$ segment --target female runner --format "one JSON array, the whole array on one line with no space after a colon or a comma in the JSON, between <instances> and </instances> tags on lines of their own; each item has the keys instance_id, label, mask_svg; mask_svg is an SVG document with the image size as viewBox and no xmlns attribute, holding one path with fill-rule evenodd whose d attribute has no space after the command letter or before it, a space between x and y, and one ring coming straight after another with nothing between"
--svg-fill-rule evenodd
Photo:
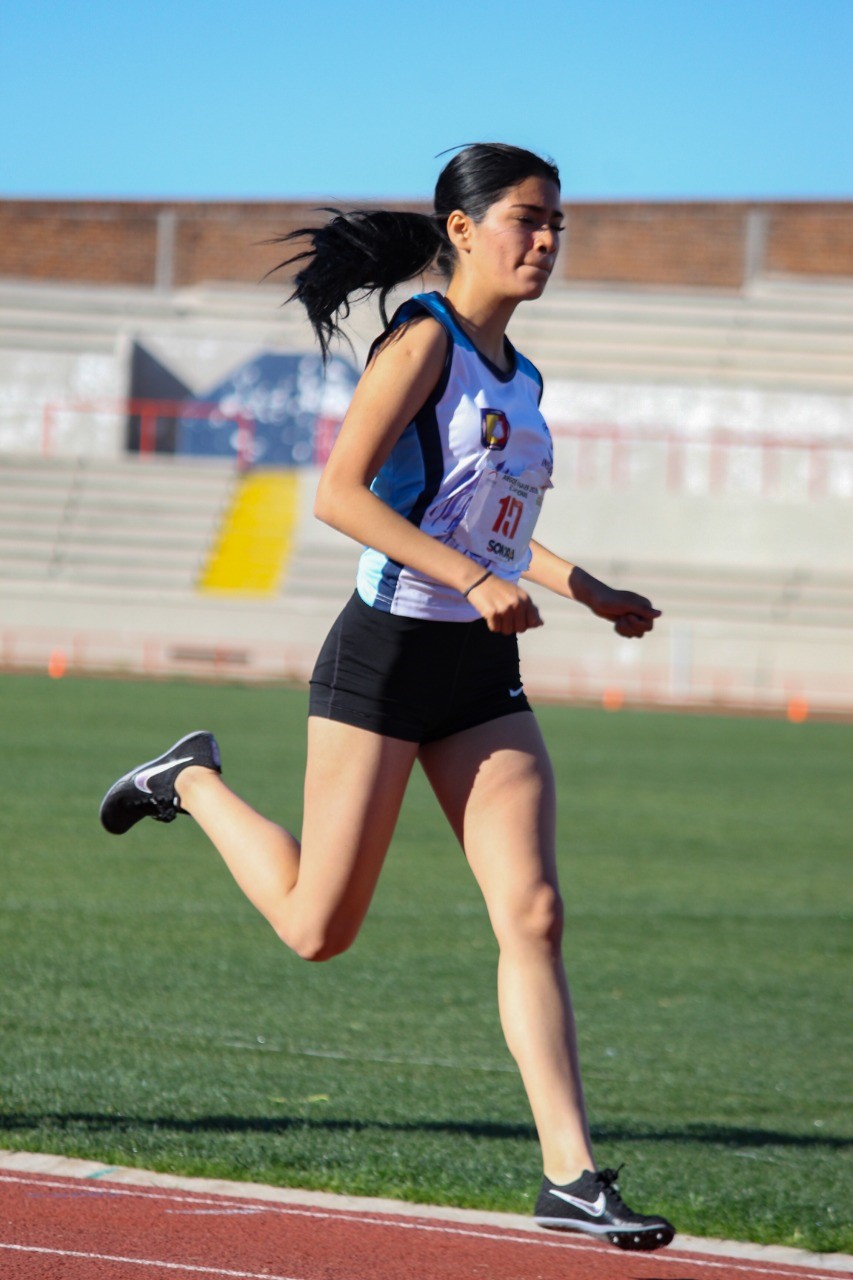
<instances>
[{"instance_id":1,"label":"female runner","mask_svg":"<svg viewBox=\"0 0 853 1280\"><path fill-rule=\"evenodd\" d=\"M523 1080L541 1144L544 1176L534 1213L538 1224L601 1236L624 1249L654 1249L671 1242L675 1229L662 1217L636 1214L620 1199L613 1170L596 1170L584 1107L571 1003L561 955L562 911L556 866L554 781L546 747L522 687L516 636L542 623L521 578L584 605L626 637L643 637L659 614L643 596L609 587L534 541L531 535L552 471L552 443L539 409L542 377L505 337L517 304L540 298L554 265L563 223L557 167L533 153L504 145L479 143L456 153L438 178L434 216L380 211L336 215L326 226L301 232L312 246L298 257L295 296L304 303L325 355L351 298L378 290L382 309L390 289L436 265L449 281L445 293L419 294L401 307L374 346L319 486L314 514L364 545L355 592L325 641L312 678L302 841L248 806L222 782L218 747L210 733L190 733L163 755L130 771L110 788L100 808L105 829L119 835L145 815L165 822L188 812L209 836L239 885L289 947L306 960L327 960L350 947L369 908L414 762L419 760L479 883L499 945L498 987L502 1028Z\"/></svg>"}]
</instances>

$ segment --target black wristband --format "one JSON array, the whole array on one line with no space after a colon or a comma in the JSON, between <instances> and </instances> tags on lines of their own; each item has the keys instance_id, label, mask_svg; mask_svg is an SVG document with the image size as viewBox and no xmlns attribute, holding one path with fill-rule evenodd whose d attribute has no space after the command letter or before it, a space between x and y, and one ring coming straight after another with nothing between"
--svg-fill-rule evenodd
<instances>
[{"instance_id":1,"label":"black wristband","mask_svg":"<svg viewBox=\"0 0 853 1280\"><path fill-rule=\"evenodd\" d=\"M485 581L488 577L492 576L492 570L487 570L484 574L473 583L463 594L464 598L468 598L471 592Z\"/></svg>"}]
</instances>

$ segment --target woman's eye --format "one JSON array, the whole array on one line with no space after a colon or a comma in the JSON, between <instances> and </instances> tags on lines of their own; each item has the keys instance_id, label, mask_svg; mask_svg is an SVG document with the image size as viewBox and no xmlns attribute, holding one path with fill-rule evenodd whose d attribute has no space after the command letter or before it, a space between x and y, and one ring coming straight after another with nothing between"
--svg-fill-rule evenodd
<instances>
[{"instance_id":1,"label":"woman's eye","mask_svg":"<svg viewBox=\"0 0 853 1280\"><path fill-rule=\"evenodd\" d=\"M528 226L545 225L543 224L538 224L536 219L530 216L522 215L518 215L517 220L522 225ZM565 230L564 224L559 225L549 225L548 229L555 234L559 234Z\"/></svg>"}]
</instances>

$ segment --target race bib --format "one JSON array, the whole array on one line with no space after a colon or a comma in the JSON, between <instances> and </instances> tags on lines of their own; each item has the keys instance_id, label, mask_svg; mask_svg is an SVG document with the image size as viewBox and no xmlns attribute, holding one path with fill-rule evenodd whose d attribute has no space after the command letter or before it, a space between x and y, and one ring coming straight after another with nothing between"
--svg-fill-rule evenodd
<instances>
[{"instance_id":1,"label":"race bib","mask_svg":"<svg viewBox=\"0 0 853 1280\"><path fill-rule=\"evenodd\" d=\"M487 466L481 475L464 517L455 532L455 540L482 560L490 560L511 570L522 562L526 555L541 508L545 492L553 485L544 470L526 471L517 477Z\"/></svg>"}]
</instances>

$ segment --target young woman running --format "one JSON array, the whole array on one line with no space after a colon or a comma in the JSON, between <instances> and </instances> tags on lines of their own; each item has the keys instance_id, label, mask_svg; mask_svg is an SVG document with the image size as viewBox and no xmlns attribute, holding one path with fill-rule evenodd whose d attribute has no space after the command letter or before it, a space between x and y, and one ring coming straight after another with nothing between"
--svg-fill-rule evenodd
<instances>
[{"instance_id":1,"label":"young woman running","mask_svg":"<svg viewBox=\"0 0 853 1280\"><path fill-rule=\"evenodd\" d=\"M438 177L434 216L376 211L336 215L325 227L309 229L294 294L305 305L325 355L351 298L378 291L382 310L389 290L437 265L449 281L445 293L418 294L400 308L374 346L318 488L315 515L364 545L355 592L325 641L311 680L302 841L251 808L221 780L219 749L210 733L190 733L159 758L137 766L112 786L100 807L103 826L118 835L146 815L166 822L186 812L205 830L241 888L289 947L307 960L327 960L351 946L368 911L415 760L420 763L479 883L499 946L498 987L502 1027L523 1079L541 1144L544 1176L534 1215L540 1225L599 1235L624 1249L651 1250L671 1242L675 1229L662 1217L636 1214L620 1199L613 1170L596 1170L583 1100L572 1008L561 953L562 911L556 866L554 781L546 748L522 686L516 637L542 621L520 578L583 604L626 637L643 637L659 614L645 597L607 586L531 539L552 469L552 441L539 409L542 377L505 337L516 305L540 297L554 265L563 223L557 167L533 153L504 145L476 144L457 153Z\"/></svg>"}]
</instances>

